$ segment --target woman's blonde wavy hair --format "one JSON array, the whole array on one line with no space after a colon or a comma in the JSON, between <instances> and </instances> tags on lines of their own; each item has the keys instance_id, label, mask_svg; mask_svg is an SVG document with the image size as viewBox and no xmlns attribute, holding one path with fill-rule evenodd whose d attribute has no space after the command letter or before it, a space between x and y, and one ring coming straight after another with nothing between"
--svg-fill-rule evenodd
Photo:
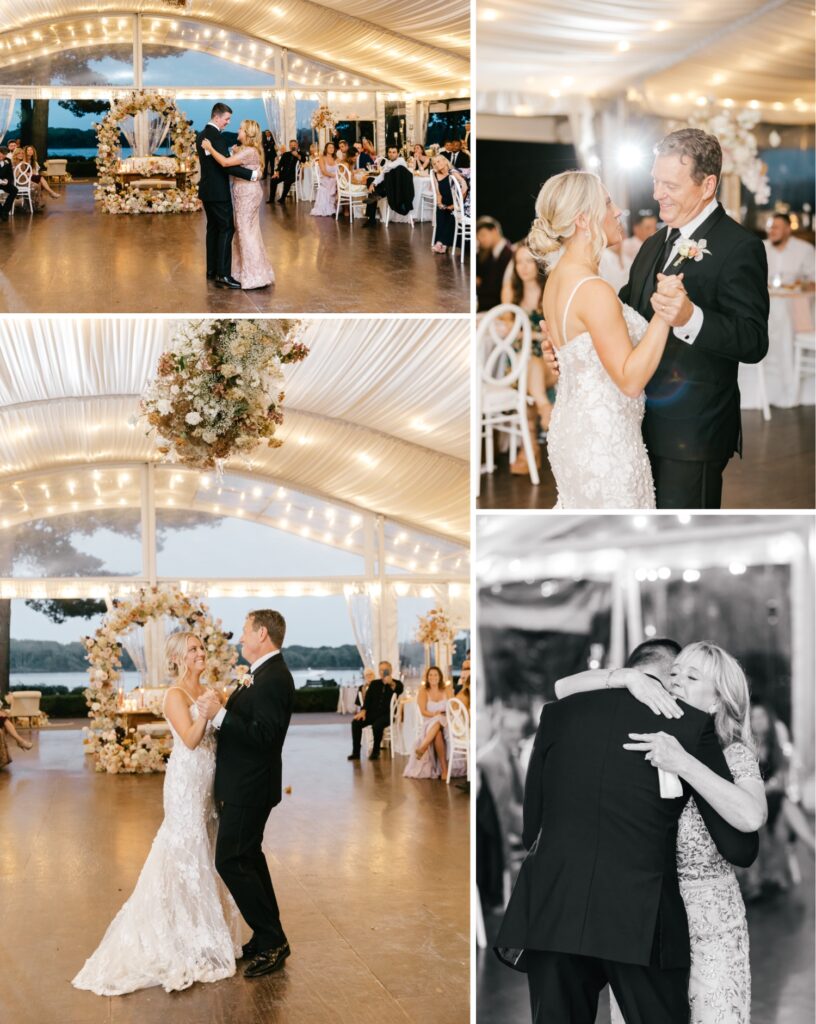
<instances>
[{"instance_id":1,"label":"woman's blonde wavy hair","mask_svg":"<svg viewBox=\"0 0 816 1024\"><path fill-rule=\"evenodd\" d=\"M593 263L598 264L607 241L602 225L606 215L607 192L599 177L592 172L576 170L563 172L548 179L541 188L535 203L536 216L527 238L527 245L534 257L549 268L560 253L564 245L577 232L576 219L581 213L587 214Z\"/></svg>"},{"instance_id":2,"label":"woman's blonde wavy hair","mask_svg":"<svg viewBox=\"0 0 816 1024\"><path fill-rule=\"evenodd\" d=\"M265 166L265 159L262 142L263 138L262 131L258 122L250 119L247 119L242 121L239 127L243 130L246 141L245 145L255 149L259 156L260 162L261 173L263 173Z\"/></svg>"},{"instance_id":3,"label":"woman's blonde wavy hair","mask_svg":"<svg viewBox=\"0 0 816 1024\"><path fill-rule=\"evenodd\" d=\"M200 639L196 634L190 631L180 631L172 634L168 637L165 647L165 653L168 674L174 681L179 682L183 679L185 673L184 660L187 650L187 642L189 638Z\"/></svg>"},{"instance_id":4,"label":"woman's blonde wavy hair","mask_svg":"<svg viewBox=\"0 0 816 1024\"><path fill-rule=\"evenodd\" d=\"M713 713L717 735L724 749L735 742L741 742L754 751L754 742L750 721L750 691L748 682L743 670L735 658L719 646L706 642L697 642L685 646L675 660L674 665L692 664L713 680L717 697L717 706Z\"/></svg>"}]
</instances>

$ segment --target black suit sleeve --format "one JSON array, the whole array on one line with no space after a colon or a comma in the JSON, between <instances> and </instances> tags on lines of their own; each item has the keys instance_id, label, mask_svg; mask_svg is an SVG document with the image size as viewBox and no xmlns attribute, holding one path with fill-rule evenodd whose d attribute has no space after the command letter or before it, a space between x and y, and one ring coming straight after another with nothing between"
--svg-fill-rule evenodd
<instances>
[{"instance_id":1,"label":"black suit sleeve","mask_svg":"<svg viewBox=\"0 0 816 1024\"><path fill-rule=\"evenodd\" d=\"M281 750L286 734L290 716L288 689L271 681L266 685L258 683L254 684L257 688L251 708L244 712L237 708L228 710L221 724L220 732L224 735L232 735L243 745L257 751L266 752L275 752Z\"/></svg>"},{"instance_id":2,"label":"black suit sleeve","mask_svg":"<svg viewBox=\"0 0 816 1024\"><path fill-rule=\"evenodd\" d=\"M528 768L525 786L523 806L523 824L522 839L524 847L529 850L538 836L542 823L543 769L550 743L549 717L547 705L542 712Z\"/></svg>"},{"instance_id":3,"label":"black suit sleeve","mask_svg":"<svg viewBox=\"0 0 816 1024\"><path fill-rule=\"evenodd\" d=\"M695 801L707 828L720 854L729 862L740 867L749 867L754 861L758 853L759 841L757 832L742 833L727 822L700 796L694 791ZM722 778L732 782L732 777L716 735L713 722L710 718L704 727L695 756L704 764Z\"/></svg>"},{"instance_id":4,"label":"black suit sleeve","mask_svg":"<svg viewBox=\"0 0 816 1024\"><path fill-rule=\"evenodd\" d=\"M717 311L701 306L704 324L693 343L694 347L726 359L751 364L760 362L768 352L768 326L769 306L767 256L763 244L758 238L746 235L724 260L717 282Z\"/></svg>"}]
</instances>

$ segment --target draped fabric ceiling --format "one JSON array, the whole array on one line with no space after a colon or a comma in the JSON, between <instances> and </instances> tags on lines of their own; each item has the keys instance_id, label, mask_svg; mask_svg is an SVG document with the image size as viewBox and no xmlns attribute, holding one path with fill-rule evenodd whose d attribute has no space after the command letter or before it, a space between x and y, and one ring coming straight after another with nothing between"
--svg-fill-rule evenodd
<instances>
[{"instance_id":1,"label":"draped fabric ceiling","mask_svg":"<svg viewBox=\"0 0 816 1024\"><path fill-rule=\"evenodd\" d=\"M814 30L813 3L808 0L725 0L715 3L699 0L680 5L667 2L580 0L479 0L477 8L478 70L478 112L524 116L569 114L583 100L627 95L655 114L676 118L708 103L757 107L764 121L808 124L813 121L813 66Z\"/></svg>"},{"instance_id":2,"label":"draped fabric ceiling","mask_svg":"<svg viewBox=\"0 0 816 1024\"><path fill-rule=\"evenodd\" d=\"M84 37L103 45L106 37L116 38L116 17L138 13L163 19L193 19L213 28L238 31L262 42L279 45L409 92L427 92L435 90L448 96L467 95L469 75L469 5L466 0L289 0L250 3L245 0L189 0L183 9L161 0L18 0L0 5L0 66L62 48L81 46ZM174 45L171 34L161 40ZM236 60L238 55L220 54ZM175 45L186 46L180 39Z\"/></svg>"},{"instance_id":3,"label":"draped fabric ceiling","mask_svg":"<svg viewBox=\"0 0 816 1024\"><path fill-rule=\"evenodd\" d=\"M304 337L312 352L303 363L285 369L285 422L279 433L283 446L277 449L260 448L252 456L249 470L242 460L229 463L227 470L301 490L320 501L341 503L352 510L375 513L440 538L445 550L467 543L469 527L468 476L469 379L467 326L455 321L312 320ZM39 514L31 498L15 499L25 479L53 471L158 462L154 444L132 420L138 409L139 395L173 329L173 321L116 319L57 320L44 318L0 322L0 522L7 526ZM184 503L184 485L179 487L179 504Z\"/></svg>"}]
</instances>

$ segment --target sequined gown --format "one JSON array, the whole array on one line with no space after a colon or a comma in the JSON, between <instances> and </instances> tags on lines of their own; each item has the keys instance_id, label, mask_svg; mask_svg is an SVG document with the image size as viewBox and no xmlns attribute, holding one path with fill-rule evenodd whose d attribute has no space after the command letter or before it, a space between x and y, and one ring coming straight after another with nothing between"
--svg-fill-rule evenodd
<instances>
[{"instance_id":1,"label":"sequined gown","mask_svg":"<svg viewBox=\"0 0 816 1024\"><path fill-rule=\"evenodd\" d=\"M198 748L190 750L170 726L174 742L164 782L163 797L165 815L132 894L111 923L100 944L71 984L105 996L121 995L138 989L161 985L167 992L184 989L196 982L214 982L234 975L240 950L240 914L215 870L214 855L217 818L213 797L216 747L215 734L210 722ZM194 703L189 710L195 720L199 711Z\"/></svg>"},{"instance_id":2,"label":"sequined gown","mask_svg":"<svg viewBox=\"0 0 816 1024\"><path fill-rule=\"evenodd\" d=\"M691 959L689 994L691 1012L689 1024L750 1024L751 982L749 955L749 939L744 905L734 869L719 853L692 797L683 810L678 824L677 863L679 886L688 917ZM756 757L743 744L734 743L723 752L735 783L745 779L762 779ZM619 1010L613 1003L612 1024L624 1024Z\"/></svg>"},{"instance_id":3,"label":"sequined gown","mask_svg":"<svg viewBox=\"0 0 816 1024\"><path fill-rule=\"evenodd\" d=\"M559 383L547 441L549 461L556 481L558 509L594 508L601 509L655 508L655 497L651 468L641 431L645 402L643 395L631 399L622 393L609 376L598 355L589 332L582 332L556 350L559 368ZM624 304L622 310L632 344L637 344L646 332L649 323L635 310ZM596 278L588 277L578 283L569 298L564 311L561 338L566 338L566 320L571 301L580 285Z\"/></svg>"},{"instance_id":4,"label":"sequined gown","mask_svg":"<svg viewBox=\"0 0 816 1024\"><path fill-rule=\"evenodd\" d=\"M275 273L267 255L260 227L260 211L263 200L263 186L260 180L254 181L240 179L230 176L235 232L232 245L232 275L240 282L243 290L265 287L275 282ZM260 169L260 156L253 147L245 147L240 153L242 166L253 170Z\"/></svg>"}]
</instances>

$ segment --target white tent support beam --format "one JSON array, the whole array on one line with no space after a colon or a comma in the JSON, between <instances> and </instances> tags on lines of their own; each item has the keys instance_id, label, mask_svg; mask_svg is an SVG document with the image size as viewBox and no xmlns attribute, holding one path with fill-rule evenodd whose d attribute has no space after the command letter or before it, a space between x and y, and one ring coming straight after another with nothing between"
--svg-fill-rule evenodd
<instances>
[{"instance_id":1,"label":"white tent support beam","mask_svg":"<svg viewBox=\"0 0 816 1024\"><path fill-rule=\"evenodd\" d=\"M816 708L814 682L816 678L816 656L813 627L816 617L816 602L814 598L814 550L804 541L791 564L791 651L791 720L792 736L802 772L801 778L811 778L816 766L814 712Z\"/></svg>"},{"instance_id":2,"label":"white tent support beam","mask_svg":"<svg viewBox=\"0 0 816 1024\"><path fill-rule=\"evenodd\" d=\"M611 582L610 642L607 663L610 668L622 667L625 660L626 613L625 602L627 580L626 571L620 567Z\"/></svg>"},{"instance_id":3,"label":"white tent support beam","mask_svg":"<svg viewBox=\"0 0 816 1024\"><path fill-rule=\"evenodd\" d=\"M642 618L642 609L640 584L632 573L625 574L626 601L627 646L630 651L644 640Z\"/></svg>"}]
</instances>

